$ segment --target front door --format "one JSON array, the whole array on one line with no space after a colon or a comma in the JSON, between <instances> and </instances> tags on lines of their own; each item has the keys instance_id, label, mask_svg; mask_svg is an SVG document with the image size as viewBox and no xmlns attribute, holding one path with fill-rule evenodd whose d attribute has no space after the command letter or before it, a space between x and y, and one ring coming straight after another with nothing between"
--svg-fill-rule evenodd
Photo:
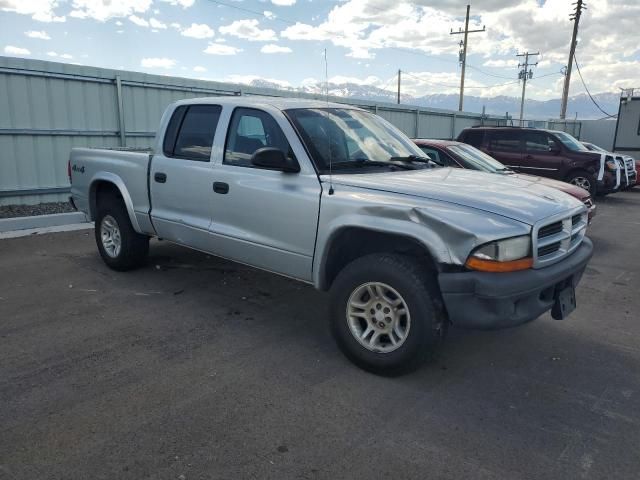
<instances>
[{"instance_id":1,"label":"front door","mask_svg":"<svg viewBox=\"0 0 640 480\"><path fill-rule=\"evenodd\" d=\"M558 155L560 151L560 147L552 137L547 132L531 130L527 130L523 132L524 134L524 152L521 163L521 171L528 174L560 179L560 169L561 161Z\"/></svg>"},{"instance_id":2,"label":"front door","mask_svg":"<svg viewBox=\"0 0 640 480\"><path fill-rule=\"evenodd\" d=\"M235 108L230 116L227 137L223 148L221 164L216 164L214 181L219 187L213 203L211 230L212 240L220 254L228 258L310 282L312 275L312 262L315 244L321 188L317 175L308 162L300 162L302 170L298 173L286 173L256 167L251 164L252 153L263 147L276 147L294 158L306 155L299 141L293 149L282 130L286 127L292 139L296 134L279 111L281 124L269 113L263 110L250 108Z\"/></svg>"},{"instance_id":3,"label":"front door","mask_svg":"<svg viewBox=\"0 0 640 480\"><path fill-rule=\"evenodd\" d=\"M184 105L176 108L166 130L163 151L152 158L149 183L152 204L151 217L158 237L197 248L205 246L211 220L211 209L213 198L213 166L211 162L211 152L214 136L222 108L217 105Z\"/></svg>"}]
</instances>

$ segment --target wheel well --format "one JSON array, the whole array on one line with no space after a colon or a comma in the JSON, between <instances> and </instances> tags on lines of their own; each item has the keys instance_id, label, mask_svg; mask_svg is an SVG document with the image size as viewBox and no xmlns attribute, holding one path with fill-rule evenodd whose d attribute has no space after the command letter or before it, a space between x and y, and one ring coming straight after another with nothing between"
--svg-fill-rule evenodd
<instances>
[{"instance_id":1,"label":"wheel well","mask_svg":"<svg viewBox=\"0 0 640 480\"><path fill-rule=\"evenodd\" d=\"M594 176L594 173L589 171L588 169L580 167L575 167L577 168L573 168L566 174L565 179L566 180L570 179L574 174L581 173L585 173L590 176Z\"/></svg>"},{"instance_id":2,"label":"wheel well","mask_svg":"<svg viewBox=\"0 0 640 480\"><path fill-rule=\"evenodd\" d=\"M91 219L95 221L97 214L97 205L106 197L119 198L122 202L123 200L122 194L116 185L109 181L99 180L92 184L90 192L90 205Z\"/></svg>"},{"instance_id":3,"label":"wheel well","mask_svg":"<svg viewBox=\"0 0 640 480\"><path fill-rule=\"evenodd\" d=\"M401 235L375 231L357 227L350 227L341 230L332 240L327 254L320 281L322 290L328 290L342 268L357 258L374 253L396 253L414 257L429 270L437 272L438 267L428 250L423 245L413 238Z\"/></svg>"}]
</instances>

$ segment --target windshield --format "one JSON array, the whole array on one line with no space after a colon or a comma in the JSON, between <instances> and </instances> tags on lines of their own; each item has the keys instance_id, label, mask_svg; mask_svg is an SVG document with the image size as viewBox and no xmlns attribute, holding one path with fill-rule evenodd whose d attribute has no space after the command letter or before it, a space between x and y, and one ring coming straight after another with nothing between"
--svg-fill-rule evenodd
<instances>
[{"instance_id":1,"label":"windshield","mask_svg":"<svg viewBox=\"0 0 640 480\"><path fill-rule=\"evenodd\" d=\"M598 146L594 144L583 142L583 144L587 149L591 151L595 151L603 153L607 153L607 151Z\"/></svg>"},{"instance_id":2,"label":"windshield","mask_svg":"<svg viewBox=\"0 0 640 480\"><path fill-rule=\"evenodd\" d=\"M470 145L462 144L446 147L449 151L458 157L467 164L466 168L488 172L492 173L508 171L509 169L504 165L490 156Z\"/></svg>"},{"instance_id":3,"label":"windshield","mask_svg":"<svg viewBox=\"0 0 640 480\"><path fill-rule=\"evenodd\" d=\"M292 109L284 111L299 133L319 171L324 174L329 171L330 160L334 171L359 167L386 168L407 167L408 163L416 162L415 168L423 168L431 165L427 156L401 132L379 116L370 113L352 109L332 108L319 108L317 109Z\"/></svg>"},{"instance_id":4,"label":"windshield","mask_svg":"<svg viewBox=\"0 0 640 480\"><path fill-rule=\"evenodd\" d=\"M564 132L556 131L555 130L554 134L557 138L559 140L563 143L564 146L573 151L589 152L589 150L576 139L572 136Z\"/></svg>"}]
</instances>

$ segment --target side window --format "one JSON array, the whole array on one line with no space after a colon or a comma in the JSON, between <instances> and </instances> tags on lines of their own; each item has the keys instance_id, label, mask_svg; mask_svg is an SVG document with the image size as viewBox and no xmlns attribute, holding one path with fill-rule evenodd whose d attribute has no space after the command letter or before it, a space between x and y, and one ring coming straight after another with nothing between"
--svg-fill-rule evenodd
<instances>
[{"instance_id":1,"label":"side window","mask_svg":"<svg viewBox=\"0 0 640 480\"><path fill-rule=\"evenodd\" d=\"M226 143L223 163L237 166L252 167L251 158L255 151L264 147L272 147L280 149L293 158L293 153L284 134L273 117L264 111L246 108L235 108L229 126Z\"/></svg>"},{"instance_id":2,"label":"side window","mask_svg":"<svg viewBox=\"0 0 640 480\"><path fill-rule=\"evenodd\" d=\"M489 142L488 146L490 150L513 152L520 152L520 139L519 132L494 130L489 135Z\"/></svg>"},{"instance_id":3,"label":"side window","mask_svg":"<svg viewBox=\"0 0 640 480\"><path fill-rule=\"evenodd\" d=\"M549 148L554 145L554 141L550 138L548 134L544 132L528 131L524 135L525 143L525 150L532 152L549 152Z\"/></svg>"},{"instance_id":4,"label":"side window","mask_svg":"<svg viewBox=\"0 0 640 480\"><path fill-rule=\"evenodd\" d=\"M209 162L215 131L220 117L221 107L217 105L189 105L178 107L175 111L167 127L163 145L164 154L169 157Z\"/></svg>"},{"instance_id":5,"label":"side window","mask_svg":"<svg viewBox=\"0 0 640 480\"><path fill-rule=\"evenodd\" d=\"M419 146L419 148L433 160L437 163L442 166L446 166L449 162L447 162L442 158L441 157L438 151L432 148L424 146Z\"/></svg>"},{"instance_id":6,"label":"side window","mask_svg":"<svg viewBox=\"0 0 640 480\"><path fill-rule=\"evenodd\" d=\"M477 147L481 147L482 145L484 135L484 131L480 130L469 130L465 132L463 142L471 145Z\"/></svg>"}]
</instances>

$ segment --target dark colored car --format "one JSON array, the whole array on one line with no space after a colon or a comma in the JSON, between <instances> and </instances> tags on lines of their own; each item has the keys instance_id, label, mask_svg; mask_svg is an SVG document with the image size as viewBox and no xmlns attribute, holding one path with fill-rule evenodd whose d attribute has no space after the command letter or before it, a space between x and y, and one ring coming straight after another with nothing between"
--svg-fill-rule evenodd
<instances>
[{"instance_id":1,"label":"dark colored car","mask_svg":"<svg viewBox=\"0 0 640 480\"><path fill-rule=\"evenodd\" d=\"M538 175L573 184L589 191L591 195L615 192L619 186L617 175L618 166L613 157L608 158L605 153L591 152L574 137L564 132L532 128L510 127L472 127L462 131L456 140L475 146L508 167L518 172Z\"/></svg>"},{"instance_id":2,"label":"dark colored car","mask_svg":"<svg viewBox=\"0 0 640 480\"><path fill-rule=\"evenodd\" d=\"M435 162L441 166L477 170L486 172L512 176L554 188L573 196L585 204L589 210L589 222L595 215L596 207L589 192L575 185L547 178L525 174L518 174L490 156L470 145L456 141L421 139L413 139L414 143Z\"/></svg>"}]
</instances>

